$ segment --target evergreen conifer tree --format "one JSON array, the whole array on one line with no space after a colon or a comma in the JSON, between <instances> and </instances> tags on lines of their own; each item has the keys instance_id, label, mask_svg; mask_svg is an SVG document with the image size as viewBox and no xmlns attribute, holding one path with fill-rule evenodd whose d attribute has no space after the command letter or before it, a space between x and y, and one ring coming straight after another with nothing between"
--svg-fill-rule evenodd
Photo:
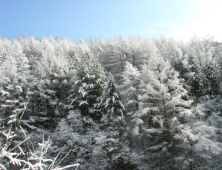
<instances>
[{"instance_id":1,"label":"evergreen conifer tree","mask_svg":"<svg viewBox=\"0 0 222 170\"><path fill-rule=\"evenodd\" d=\"M138 136L142 140L142 144L147 150L146 154L150 154L149 157L151 167L154 166L153 168L159 164L159 169L163 168L162 165L168 169L173 168L173 159L171 159L175 153L174 145L174 134L179 123L179 114L187 108L191 106L192 101L188 100L185 100L187 96L187 91L183 87L182 81L178 78L179 74L171 68L170 64L162 58L158 56L158 58L149 60L149 66L144 66L141 77L142 81L141 88L142 91L139 97L140 105L140 109L133 114L133 120L134 126L132 131L134 136ZM158 157L162 158L155 161L156 165L151 164ZM167 162L165 165L161 164L159 161ZM149 139L148 141L147 136Z\"/></svg>"},{"instance_id":2,"label":"evergreen conifer tree","mask_svg":"<svg viewBox=\"0 0 222 170\"><path fill-rule=\"evenodd\" d=\"M2 106L3 116L9 117L10 115L10 122L15 122L16 120L21 114L24 110L24 108L27 104L28 100L28 93L30 89L29 83L31 80L31 76L30 76L28 60L26 56L25 56L19 43L17 40L14 40L7 49L7 54L4 61L1 66L2 67L0 72L1 72L2 77L0 82L1 84Z\"/></svg>"},{"instance_id":3,"label":"evergreen conifer tree","mask_svg":"<svg viewBox=\"0 0 222 170\"><path fill-rule=\"evenodd\" d=\"M105 74L103 69L100 65L98 61L92 56L88 54L86 54L82 56L81 60L80 60L76 69L76 76L74 89L70 89L75 93L71 96L69 96L69 100L71 105L75 105L74 106L75 109L79 108L81 111L82 115L87 115L92 117L96 119L101 117L101 113L96 111L98 110L94 108L94 104L97 103L97 99L103 94L104 83L105 79Z\"/></svg>"},{"instance_id":4,"label":"evergreen conifer tree","mask_svg":"<svg viewBox=\"0 0 222 170\"><path fill-rule=\"evenodd\" d=\"M116 84L114 78L110 72L107 78L107 82L105 88L104 86L104 91L102 96L98 99L99 101L99 102L95 104L96 108L99 108L100 112L104 113L102 114L107 114L112 117L115 115L122 116L123 118L123 114L125 111L125 109L120 98L120 95Z\"/></svg>"},{"instance_id":5,"label":"evergreen conifer tree","mask_svg":"<svg viewBox=\"0 0 222 170\"><path fill-rule=\"evenodd\" d=\"M121 86L120 84L121 94L124 100L124 104L128 111L134 111L138 110L139 107L138 102L138 94L140 81L139 76L140 74L136 67L134 67L131 63L127 62L126 63L125 68L122 74L122 75L124 82Z\"/></svg>"}]
</instances>

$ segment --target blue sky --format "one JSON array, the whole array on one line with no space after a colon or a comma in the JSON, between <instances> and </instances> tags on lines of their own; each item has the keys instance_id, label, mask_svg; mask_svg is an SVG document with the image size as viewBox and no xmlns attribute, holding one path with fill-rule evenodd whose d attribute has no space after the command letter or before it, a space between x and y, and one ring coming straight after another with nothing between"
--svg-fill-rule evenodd
<instances>
[{"instance_id":1,"label":"blue sky","mask_svg":"<svg viewBox=\"0 0 222 170\"><path fill-rule=\"evenodd\" d=\"M198 36L205 36L208 34L215 37L217 40L222 41L222 22L221 18L222 14L222 0L7 0L0 0L0 36L3 37L14 38L18 36L23 36L27 37L31 34L38 39L48 35L65 38L66 37L73 41L77 41L80 37L86 40L91 39L89 38L96 39L101 38L106 39L117 36L120 34L127 37L131 35L144 37L145 38L151 38L162 35L173 37L176 39L188 40L194 33Z\"/></svg>"}]
</instances>

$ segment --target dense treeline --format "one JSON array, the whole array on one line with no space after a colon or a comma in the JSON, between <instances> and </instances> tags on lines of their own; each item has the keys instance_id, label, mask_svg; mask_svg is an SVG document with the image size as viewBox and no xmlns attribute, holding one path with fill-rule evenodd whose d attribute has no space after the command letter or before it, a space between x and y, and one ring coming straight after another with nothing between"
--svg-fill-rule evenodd
<instances>
[{"instance_id":1,"label":"dense treeline","mask_svg":"<svg viewBox=\"0 0 222 170\"><path fill-rule=\"evenodd\" d=\"M36 147L37 141L41 139L43 133L46 137L50 136L53 142L48 154L49 158L55 156L58 151L68 152L71 148L70 156L62 162L63 165L80 163L79 169L115 169L124 170L139 169L143 170L152 169L160 170L169 169L187 169L191 170L202 169L221 169L222 115L221 95L222 71L222 43L216 41L211 37L200 38L194 37L187 43L163 37L156 38L152 40L135 37L126 38L121 36L107 40L100 39L93 41L82 41L72 42L66 39L54 38L50 36L40 39L36 39L32 36L25 38L18 37L12 40L5 38L0 38L0 84L2 133L10 127L14 129L19 122L30 139L33 146ZM19 135L14 139L15 144L23 140L23 135ZM19 119L25 110L25 114L20 122ZM25 133L18 129L17 134Z\"/></svg>"}]
</instances>

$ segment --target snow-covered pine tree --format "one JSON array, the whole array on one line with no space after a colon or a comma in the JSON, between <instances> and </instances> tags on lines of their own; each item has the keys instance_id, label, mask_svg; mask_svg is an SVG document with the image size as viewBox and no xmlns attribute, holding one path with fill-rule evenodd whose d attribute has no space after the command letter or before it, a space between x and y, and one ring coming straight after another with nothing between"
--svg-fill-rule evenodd
<instances>
[{"instance_id":1,"label":"snow-covered pine tree","mask_svg":"<svg viewBox=\"0 0 222 170\"><path fill-rule=\"evenodd\" d=\"M120 168L124 169L128 167L131 167L134 163L135 162L130 162L130 157L131 151L129 145L130 142L126 139L125 131L126 123L125 118L121 116L117 115L111 115L107 113L103 115L99 123L100 127L100 131L105 135L105 137L102 143L103 147L102 148L105 153L108 160L109 169L116 169Z\"/></svg>"},{"instance_id":2,"label":"snow-covered pine tree","mask_svg":"<svg viewBox=\"0 0 222 170\"><path fill-rule=\"evenodd\" d=\"M202 94L199 98L199 103L205 104L204 105L205 109L209 110L208 111L208 116L212 114L214 112L218 112L221 108L220 103L221 105L221 100L220 102L221 97L220 78L220 70L218 64L216 64L214 60L211 61L206 63L206 65L202 66L201 70L202 74L201 73L202 77L201 77L203 84L202 90Z\"/></svg>"},{"instance_id":3,"label":"snow-covered pine tree","mask_svg":"<svg viewBox=\"0 0 222 170\"><path fill-rule=\"evenodd\" d=\"M101 113L97 111L98 110L94 108L94 104L97 103L97 98L101 96L103 93L105 78L106 77L103 69L97 59L92 56L93 55L86 54L82 56L81 60L80 60L76 69L76 75L75 84L72 90L72 94L68 97L69 102L70 100L70 105L74 105L75 110L76 109L80 109L82 114L86 116L86 115L90 116L95 119L97 119L101 117Z\"/></svg>"},{"instance_id":4,"label":"snow-covered pine tree","mask_svg":"<svg viewBox=\"0 0 222 170\"><path fill-rule=\"evenodd\" d=\"M28 60L29 66L30 64L29 71L30 75L29 76L29 83L28 81L29 87L28 96L30 96L29 102L28 106L26 110L26 113L33 115L36 115L34 114L38 113L38 108L37 104L38 96L36 96L37 85L40 80L40 76L39 76L37 68L38 68L38 64L42 57L41 44L40 45L41 41L39 39L35 39L34 36L30 35L28 38L24 38L18 37L17 40L20 44L24 53Z\"/></svg>"},{"instance_id":5,"label":"snow-covered pine tree","mask_svg":"<svg viewBox=\"0 0 222 170\"><path fill-rule=\"evenodd\" d=\"M220 72L219 65L213 60L208 62L207 60L204 65L200 66L197 60L192 56L190 56L189 61L190 68L189 69L192 74L191 78L187 81L187 83L190 87L189 93L190 97L194 100L196 104L199 103L203 103L208 110L210 114L213 111L219 111L217 110L221 108L218 104L218 100L220 99L221 88L220 90Z\"/></svg>"},{"instance_id":6,"label":"snow-covered pine tree","mask_svg":"<svg viewBox=\"0 0 222 170\"><path fill-rule=\"evenodd\" d=\"M30 76L28 60L24 54L20 45L18 41L14 39L7 48L7 53L5 57L5 59L1 66L1 74L2 76L1 81L2 109L3 116L7 116L8 120L10 115L10 122L15 122L16 120L21 114L24 110L24 108L27 104L28 100L29 82L31 81Z\"/></svg>"},{"instance_id":7,"label":"snow-covered pine tree","mask_svg":"<svg viewBox=\"0 0 222 170\"><path fill-rule=\"evenodd\" d=\"M102 41L98 42L98 46L100 51L97 55L98 59L100 62L102 66L107 72L111 72L115 78L118 84L120 80L121 82L121 78L120 74L123 70L125 63L125 57L123 53L119 51L120 49L120 47L118 45L118 40L113 38L111 38L105 43Z\"/></svg>"},{"instance_id":8,"label":"snow-covered pine tree","mask_svg":"<svg viewBox=\"0 0 222 170\"><path fill-rule=\"evenodd\" d=\"M93 120L93 119L88 116L82 116L81 110L70 110L66 118L61 119L56 130L52 137L56 142L54 148L60 149L64 144L73 151L70 154L70 159L67 159L67 164L71 164L73 162L77 162L81 164L80 169L81 170L87 169L91 170L98 169L109 169L110 164L109 159L107 155L107 151L105 148L108 142L112 141L107 139L108 133L99 128L100 125Z\"/></svg>"},{"instance_id":9,"label":"snow-covered pine tree","mask_svg":"<svg viewBox=\"0 0 222 170\"><path fill-rule=\"evenodd\" d=\"M203 68L203 71L202 71L205 76L204 77L204 81L203 81L205 92L204 94L210 98L207 99L212 100L217 98L221 95L220 88L219 75L219 71L218 67L213 64L212 62L208 62Z\"/></svg>"},{"instance_id":10,"label":"snow-covered pine tree","mask_svg":"<svg viewBox=\"0 0 222 170\"><path fill-rule=\"evenodd\" d=\"M170 169L179 168L183 167L184 169L196 167L201 165L201 161L205 160L209 163L211 160L210 155L212 156L220 153L219 144L216 139L215 129L204 122L205 113L202 111L200 106L192 108L192 100L188 100L187 91L184 89L183 84L177 72L171 67L169 63L162 58L150 60L149 66L144 66L141 77L142 81L141 85L142 95L139 96L140 106L140 110L133 115L135 124L133 132L139 137L143 136L147 140L144 143L147 149L149 156L150 163L149 161L150 168L154 168L154 167ZM206 149L202 146L211 147L211 149ZM158 156L161 159L157 159Z\"/></svg>"},{"instance_id":11,"label":"snow-covered pine tree","mask_svg":"<svg viewBox=\"0 0 222 170\"><path fill-rule=\"evenodd\" d=\"M120 96L117 85L116 86L114 78L110 72L107 78L106 86L104 87L104 91L102 96L98 98L98 103L95 104L95 107L99 109L103 114L107 114L111 117L116 116L122 116L123 118L123 114L125 111L125 109L120 98Z\"/></svg>"},{"instance_id":12,"label":"snow-covered pine tree","mask_svg":"<svg viewBox=\"0 0 222 170\"><path fill-rule=\"evenodd\" d=\"M17 67L16 62L13 56L10 55L10 56L7 55L4 62L1 63L1 68L0 72L1 76L0 82L1 86L1 96L2 100L1 101L1 105L2 113L5 114L12 112L14 104L12 104L16 102L15 98L13 103L12 99L10 102L9 100L13 98L14 98L13 93L12 95L13 86L16 82L17 84L17 79L15 79L17 76Z\"/></svg>"},{"instance_id":13,"label":"snow-covered pine tree","mask_svg":"<svg viewBox=\"0 0 222 170\"><path fill-rule=\"evenodd\" d=\"M41 58L37 62L36 73L38 77L38 81L34 88L35 93L34 98L36 99L33 112L35 113L32 118L33 124L34 122L37 126L40 125L43 127L46 126L54 126L54 118L57 116L61 116L65 114L59 112L62 111L63 113L63 103L66 97L63 93L65 89L62 88L66 86L66 81L68 70L69 72L66 56L61 48L51 36L42 39L40 46Z\"/></svg>"},{"instance_id":14,"label":"snow-covered pine tree","mask_svg":"<svg viewBox=\"0 0 222 170\"><path fill-rule=\"evenodd\" d=\"M181 80L177 77L179 76L178 72L174 71L168 62L161 57L158 57L150 60L148 66L144 66L141 77L142 81L141 85L142 95L139 96L140 105L140 109L133 114L134 129L132 130L134 135L139 137L144 140L143 144L147 150L146 154L149 154L148 159L150 167L151 168L157 167L161 168L172 169L174 164L173 155L175 154L174 143L174 134L178 125L179 119L179 114L187 108L191 106L192 101L188 100L185 100L187 96L187 91L183 87ZM175 124L171 123L175 120L177 120Z\"/></svg>"},{"instance_id":15,"label":"snow-covered pine tree","mask_svg":"<svg viewBox=\"0 0 222 170\"><path fill-rule=\"evenodd\" d=\"M194 100L198 103L205 98L210 98L209 94L205 94L207 93L211 93L213 92L211 86L210 88L211 80L213 77L214 84L217 86L215 79L219 79L218 75L218 68L217 70L218 65L217 63L219 55L218 50L218 44L217 46L215 42L213 42L212 38L206 37L205 39L201 39L197 37L194 36L191 40L188 45L187 52L188 50L189 59L190 71L194 73L194 74L190 80L189 84L191 88L190 92L190 96L192 96L197 100ZM215 87L216 89L214 90L218 91L218 87ZM211 92L208 91L211 89Z\"/></svg>"},{"instance_id":16,"label":"snow-covered pine tree","mask_svg":"<svg viewBox=\"0 0 222 170\"><path fill-rule=\"evenodd\" d=\"M216 132L218 139L218 143L219 141L221 145L222 141L222 117L221 112L216 112L218 113L213 113L208 117L207 121L208 125L210 125L216 128L217 128L216 131ZM211 164L215 166L213 167L217 167L217 166L219 167L214 169L222 169L221 160L222 162L222 151L220 155L213 156L215 157L212 159L211 159L213 164Z\"/></svg>"},{"instance_id":17,"label":"snow-covered pine tree","mask_svg":"<svg viewBox=\"0 0 222 170\"><path fill-rule=\"evenodd\" d=\"M158 51L161 56L162 56L170 62L173 68L177 69L178 66L177 65L182 61L183 55L182 51L181 50L178 45L178 42L176 41L172 38L167 38L163 36L154 39L154 42L159 51Z\"/></svg>"},{"instance_id":18,"label":"snow-covered pine tree","mask_svg":"<svg viewBox=\"0 0 222 170\"><path fill-rule=\"evenodd\" d=\"M124 100L124 104L127 111L134 111L138 110L139 107L138 102L138 94L140 81L139 76L140 74L136 67L134 67L131 63L127 62L126 63L125 68L123 73L122 74L122 75L124 81L122 85L120 85L121 93L122 97Z\"/></svg>"},{"instance_id":19,"label":"snow-covered pine tree","mask_svg":"<svg viewBox=\"0 0 222 170\"><path fill-rule=\"evenodd\" d=\"M197 106L185 110L180 113L178 118L175 117L171 124L178 124L178 125L175 129L174 134L174 138L175 148L173 157L175 162L174 167L178 169L192 170L197 169L217 169L221 165L215 164L215 159L219 160L217 158L222 152L221 145L218 141L218 130L215 126L211 126L210 124L206 122L205 118L205 114L203 106L198 104ZM180 124L176 121L180 120Z\"/></svg>"},{"instance_id":20,"label":"snow-covered pine tree","mask_svg":"<svg viewBox=\"0 0 222 170\"><path fill-rule=\"evenodd\" d=\"M188 80L188 84L190 87L189 96L196 102L194 103L198 103L199 102L199 98L203 95L204 91L203 79L203 75L202 70L199 64L197 64L197 62L194 57L190 56L189 60L190 70L190 71L193 75L189 81Z\"/></svg>"},{"instance_id":21,"label":"snow-covered pine tree","mask_svg":"<svg viewBox=\"0 0 222 170\"><path fill-rule=\"evenodd\" d=\"M125 109L120 98L120 95L116 84L114 78L110 72L107 79L106 85L104 89L103 95L99 98L99 102L95 104L96 108L98 108L103 115L100 121L100 128L107 134L106 138L106 142L104 144L103 150L105 150L109 159L109 166L115 169L119 166L124 167L128 166L129 160L129 152L130 150L127 144L126 140L124 136L126 123L124 117ZM125 149L123 148L128 148L129 150Z\"/></svg>"}]
</instances>

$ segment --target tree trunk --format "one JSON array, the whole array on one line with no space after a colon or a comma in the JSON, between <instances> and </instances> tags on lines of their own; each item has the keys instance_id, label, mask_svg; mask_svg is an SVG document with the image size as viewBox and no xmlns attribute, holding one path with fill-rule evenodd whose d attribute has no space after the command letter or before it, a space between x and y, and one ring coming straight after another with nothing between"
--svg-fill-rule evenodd
<instances>
[{"instance_id":1,"label":"tree trunk","mask_svg":"<svg viewBox=\"0 0 222 170\"><path fill-rule=\"evenodd\" d=\"M169 143L171 141L171 137L169 129L168 119L167 110L165 104L165 98L163 93L163 101L164 113L167 130Z\"/></svg>"}]
</instances>

